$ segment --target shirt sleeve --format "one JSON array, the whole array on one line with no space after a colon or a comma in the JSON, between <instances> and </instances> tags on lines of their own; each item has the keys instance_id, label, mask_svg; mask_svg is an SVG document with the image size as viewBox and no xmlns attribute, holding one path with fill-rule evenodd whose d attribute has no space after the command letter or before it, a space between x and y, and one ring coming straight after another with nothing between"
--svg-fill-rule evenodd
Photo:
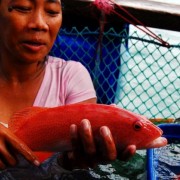
<instances>
[{"instance_id":1,"label":"shirt sleeve","mask_svg":"<svg viewBox=\"0 0 180 180\"><path fill-rule=\"evenodd\" d=\"M74 62L73 61L74 65L71 65L67 73L67 80L66 84L67 88L66 91L66 95L65 104L69 104L76 103L92 98L96 98L96 94L91 78L89 73L85 67L79 62Z\"/></svg>"}]
</instances>

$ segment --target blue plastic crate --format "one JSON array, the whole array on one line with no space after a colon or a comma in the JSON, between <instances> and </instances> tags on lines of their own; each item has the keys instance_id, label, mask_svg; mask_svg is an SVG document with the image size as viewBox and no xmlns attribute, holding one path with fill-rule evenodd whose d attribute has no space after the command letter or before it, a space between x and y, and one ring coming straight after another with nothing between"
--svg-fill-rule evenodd
<instances>
[{"instance_id":1,"label":"blue plastic crate","mask_svg":"<svg viewBox=\"0 0 180 180\"><path fill-rule=\"evenodd\" d=\"M180 124L162 124L158 126L163 130L163 137L166 137L168 141L168 143L169 143L180 140ZM154 153L155 149L148 149L147 152L147 179L150 180L159 180L159 179L156 174L154 170ZM179 174L180 172L180 165L179 167ZM157 160L156 163L158 162Z\"/></svg>"}]
</instances>

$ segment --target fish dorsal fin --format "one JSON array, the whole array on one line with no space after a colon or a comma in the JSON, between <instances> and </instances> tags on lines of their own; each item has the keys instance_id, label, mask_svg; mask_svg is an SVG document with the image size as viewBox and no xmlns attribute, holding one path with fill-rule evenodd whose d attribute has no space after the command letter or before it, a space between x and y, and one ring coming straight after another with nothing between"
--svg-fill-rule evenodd
<instances>
[{"instance_id":1,"label":"fish dorsal fin","mask_svg":"<svg viewBox=\"0 0 180 180\"><path fill-rule=\"evenodd\" d=\"M30 119L39 113L44 111L48 109L49 108L39 107L28 107L15 113L11 118L8 125L11 131L12 130L14 132L18 131L21 128L27 123L29 119Z\"/></svg>"}]
</instances>

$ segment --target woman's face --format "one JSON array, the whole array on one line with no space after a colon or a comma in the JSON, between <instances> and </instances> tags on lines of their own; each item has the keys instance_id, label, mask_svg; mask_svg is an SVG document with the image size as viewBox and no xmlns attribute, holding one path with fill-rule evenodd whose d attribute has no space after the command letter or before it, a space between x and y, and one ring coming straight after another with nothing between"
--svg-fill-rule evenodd
<instances>
[{"instance_id":1,"label":"woman's face","mask_svg":"<svg viewBox=\"0 0 180 180\"><path fill-rule=\"evenodd\" d=\"M49 52L52 47L62 23L62 13L60 0L1 0L0 5L0 48L2 53L8 57L22 61L27 62L42 61Z\"/></svg>"}]
</instances>

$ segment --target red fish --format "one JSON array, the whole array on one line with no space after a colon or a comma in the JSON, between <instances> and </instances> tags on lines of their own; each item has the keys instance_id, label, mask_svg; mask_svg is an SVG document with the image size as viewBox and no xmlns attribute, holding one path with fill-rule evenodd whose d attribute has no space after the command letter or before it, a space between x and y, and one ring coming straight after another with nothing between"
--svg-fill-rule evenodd
<instances>
[{"instance_id":1,"label":"red fish","mask_svg":"<svg viewBox=\"0 0 180 180\"><path fill-rule=\"evenodd\" d=\"M159 139L162 134L162 130L161 130L147 119L144 117L121 108L113 106L100 104L72 104L74 105L69 105L51 108L35 107L30 107L23 110L19 112L14 115L9 123L9 128L20 138L34 151L39 151L60 152L67 150L71 150L71 146L69 134L70 125L73 124L79 125L82 119L88 119L90 120L95 139L97 142L99 138L99 128L104 125L109 127L112 133L116 145L118 150L122 150L128 145L132 144L136 145L137 149L141 149L148 148L148 144L153 141L159 140ZM159 141L158 146L162 146L166 145L164 141Z\"/></svg>"}]
</instances>

